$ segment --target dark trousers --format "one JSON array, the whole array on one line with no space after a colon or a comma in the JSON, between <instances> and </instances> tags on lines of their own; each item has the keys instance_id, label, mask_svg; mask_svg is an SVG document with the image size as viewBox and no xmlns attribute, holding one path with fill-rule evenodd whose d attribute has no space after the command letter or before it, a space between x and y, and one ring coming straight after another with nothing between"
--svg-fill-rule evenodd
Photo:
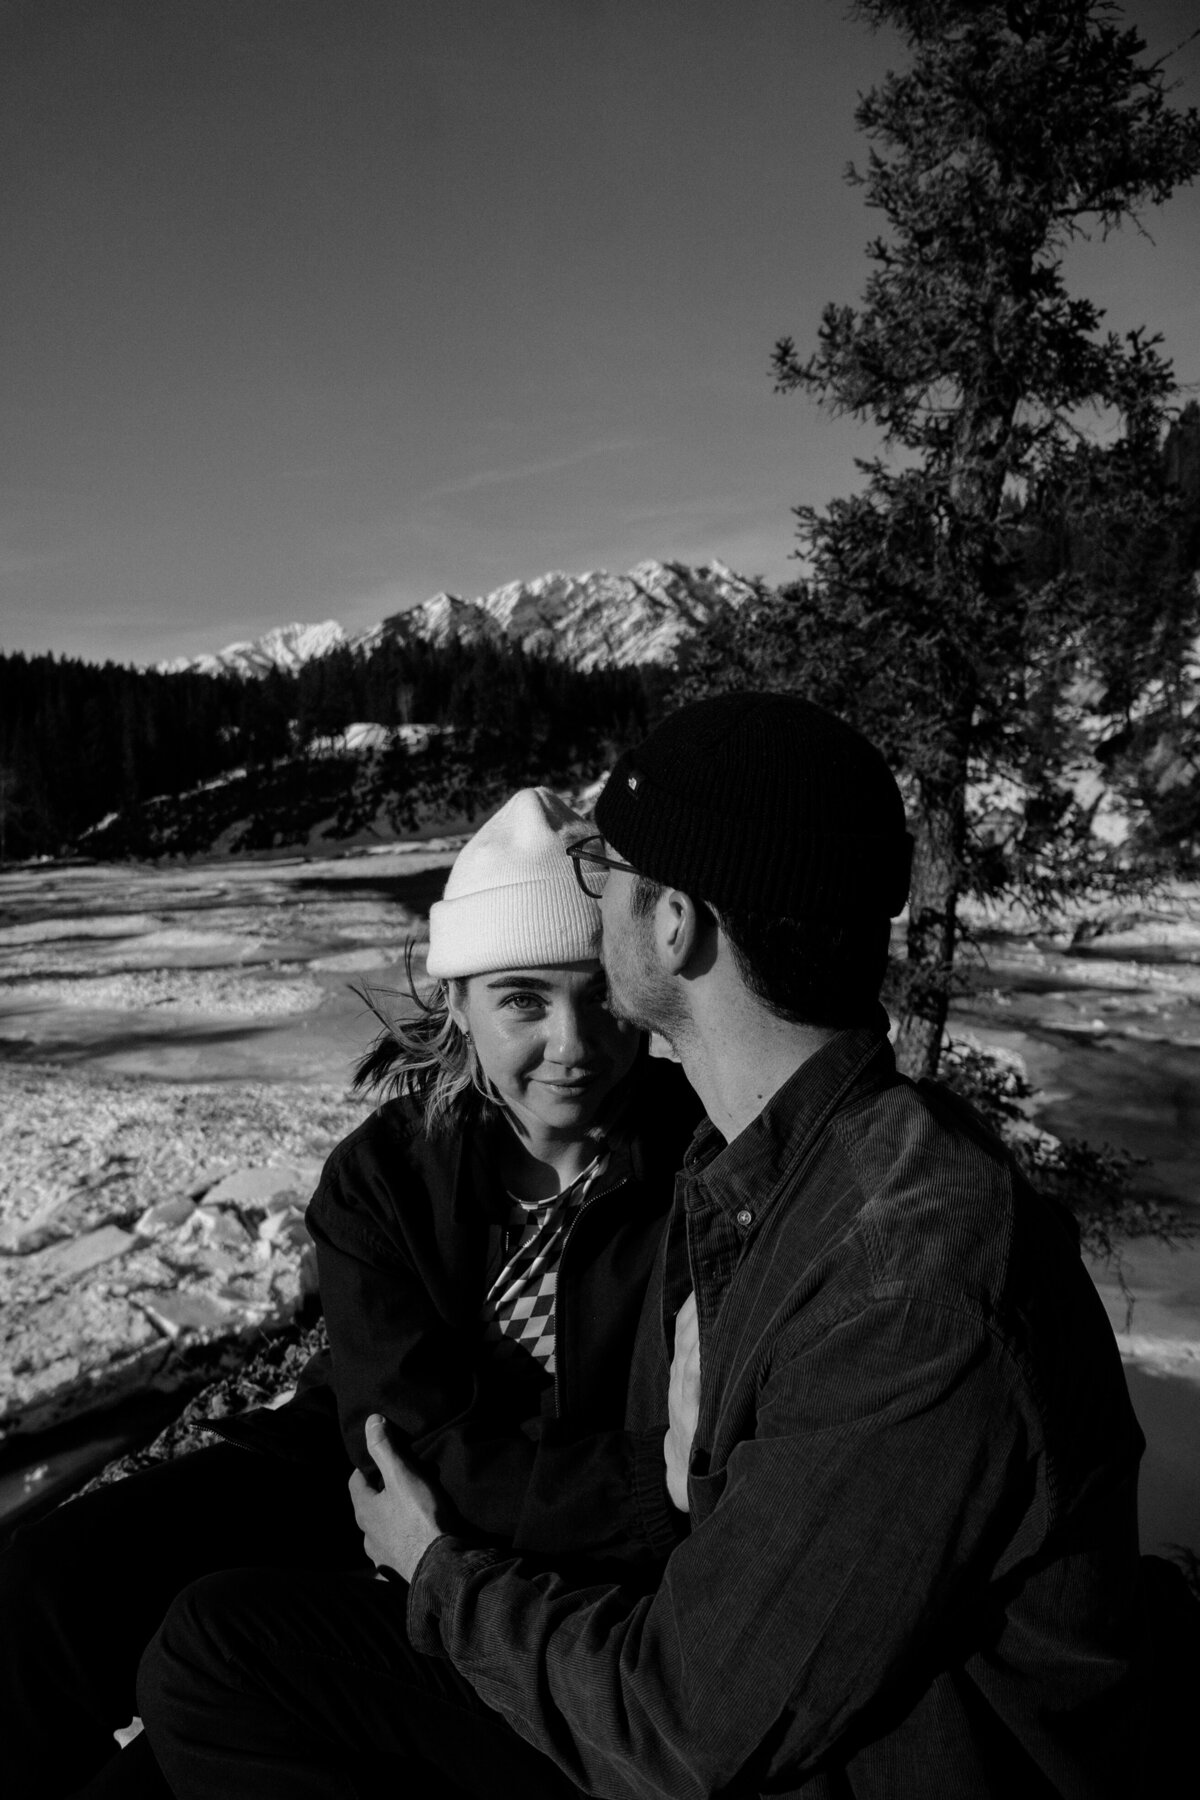
<instances>
[{"instance_id":1,"label":"dark trousers","mask_svg":"<svg viewBox=\"0 0 1200 1800\"><path fill-rule=\"evenodd\" d=\"M77 1792L109 1765L115 1792L164 1794L145 1745L119 1753L112 1733L137 1714L135 1686L139 1660L176 1593L201 1574L248 1561L294 1569L364 1565L361 1541L341 1470L326 1473L227 1445L213 1445L70 1502L17 1532L0 1560L0 1729L7 1793L17 1800L53 1800Z\"/></svg>"},{"instance_id":2,"label":"dark trousers","mask_svg":"<svg viewBox=\"0 0 1200 1800\"><path fill-rule=\"evenodd\" d=\"M237 1797L377 1794L384 1771L396 1798L506 1792L508 1778L532 1800L574 1792L547 1760L523 1744L445 1662L413 1653L405 1635L405 1587L376 1580L366 1563L344 1476L221 1444L157 1467L67 1504L18 1532L0 1559L0 1726L5 1792L14 1799L160 1800L169 1793ZM151 1728L122 1751L112 1735L144 1707ZM153 1638L139 1691L137 1668Z\"/></svg>"},{"instance_id":3,"label":"dark trousers","mask_svg":"<svg viewBox=\"0 0 1200 1800\"><path fill-rule=\"evenodd\" d=\"M407 1586L366 1573L314 1573L298 1584L287 1571L233 1570L197 1581L176 1600L142 1661L138 1690L147 1735L176 1800L377 1800L382 1793L400 1800L442 1800L465 1793L481 1800L520 1794L523 1800L575 1800L580 1791L481 1701L448 1661L413 1651L406 1630Z\"/></svg>"}]
</instances>

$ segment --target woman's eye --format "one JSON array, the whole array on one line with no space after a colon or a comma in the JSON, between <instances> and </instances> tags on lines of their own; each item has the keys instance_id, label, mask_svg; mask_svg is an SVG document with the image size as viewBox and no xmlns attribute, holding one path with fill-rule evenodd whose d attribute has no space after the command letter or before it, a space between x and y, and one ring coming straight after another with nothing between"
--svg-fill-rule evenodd
<instances>
[{"instance_id":1,"label":"woman's eye","mask_svg":"<svg viewBox=\"0 0 1200 1800\"><path fill-rule=\"evenodd\" d=\"M510 995L504 1000L503 1005L513 1010L524 1013L534 1013L544 1008L544 1001L540 995L533 993L515 993Z\"/></svg>"}]
</instances>

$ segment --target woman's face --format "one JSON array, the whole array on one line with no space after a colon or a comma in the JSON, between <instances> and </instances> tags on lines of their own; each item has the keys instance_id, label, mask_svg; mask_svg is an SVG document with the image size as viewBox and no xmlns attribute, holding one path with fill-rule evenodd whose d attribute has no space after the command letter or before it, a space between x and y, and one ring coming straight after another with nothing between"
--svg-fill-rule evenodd
<instances>
[{"instance_id":1,"label":"woman's face","mask_svg":"<svg viewBox=\"0 0 1200 1800\"><path fill-rule=\"evenodd\" d=\"M576 1136L588 1131L609 1094L630 1068L638 1051L638 1029L616 1018L607 1010L605 978L599 960L487 973L469 978L464 1005L452 997L451 1010L458 1024L472 1036L481 1070L498 1092L515 1118L531 1135Z\"/></svg>"}]
</instances>

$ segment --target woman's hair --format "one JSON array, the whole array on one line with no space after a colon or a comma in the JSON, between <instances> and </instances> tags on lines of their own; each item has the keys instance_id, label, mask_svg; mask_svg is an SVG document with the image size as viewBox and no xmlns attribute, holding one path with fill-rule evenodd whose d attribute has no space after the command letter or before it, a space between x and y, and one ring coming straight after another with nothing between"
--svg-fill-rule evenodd
<instances>
[{"instance_id":1,"label":"woman's hair","mask_svg":"<svg viewBox=\"0 0 1200 1800\"><path fill-rule=\"evenodd\" d=\"M384 1098L409 1096L423 1106L425 1134L431 1138L452 1134L472 1121L491 1121L504 1107L484 1076L470 1040L451 1015L450 997L460 1006L466 1002L467 977L437 980L423 993L415 983L412 966L414 946L410 940L405 949L405 978L408 994L416 1007L416 1014L398 1019L385 1003L397 996L396 990L373 990L365 986L354 988L380 1023L381 1030L354 1070L353 1091L376 1091Z\"/></svg>"}]
</instances>

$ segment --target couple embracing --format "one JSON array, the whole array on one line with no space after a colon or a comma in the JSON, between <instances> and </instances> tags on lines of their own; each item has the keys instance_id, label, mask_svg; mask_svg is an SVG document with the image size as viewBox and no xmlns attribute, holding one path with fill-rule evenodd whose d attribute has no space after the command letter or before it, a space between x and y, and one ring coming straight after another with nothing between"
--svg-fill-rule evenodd
<instances>
[{"instance_id":1,"label":"couple embracing","mask_svg":"<svg viewBox=\"0 0 1200 1800\"><path fill-rule=\"evenodd\" d=\"M1114 1342L1065 1215L1026 1186L1003 1149L961 1101L896 1074L879 997L893 919L906 902L910 848L898 787L877 752L851 728L796 697L738 694L682 708L619 760L588 825L540 788L516 795L463 849L430 920L430 996L366 1062L395 1095L333 1153L309 1210L332 1349L288 1406L224 1425L226 1442L72 1504L17 1537L5 1560L4 1736L20 1800L71 1794L285 1800L322 1796L700 1796L804 1793L818 1800L946 1800L1135 1794L1145 1702L1135 1480L1142 1447ZM136 1709L146 1732L115 1755L110 1734Z\"/></svg>"}]
</instances>

